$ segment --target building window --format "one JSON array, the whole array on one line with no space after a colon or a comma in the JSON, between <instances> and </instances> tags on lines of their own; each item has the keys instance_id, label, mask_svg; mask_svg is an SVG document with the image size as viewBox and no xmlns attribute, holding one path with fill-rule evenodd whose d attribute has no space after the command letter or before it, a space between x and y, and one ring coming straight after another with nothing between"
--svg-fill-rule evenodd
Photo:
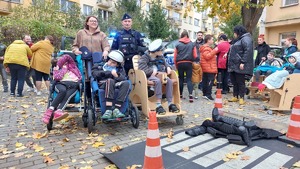
<instances>
[{"instance_id":1,"label":"building window","mask_svg":"<svg viewBox=\"0 0 300 169\"><path fill-rule=\"evenodd\" d=\"M150 3L146 2L145 6L145 10L148 11L150 10Z\"/></svg>"},{"instance_id":2,"label":"building window","mask_svg":"<svg viewBox=\"0 0 300 169\"><path fill-rule=\"evenodd\" d=\"M283 0L283 6L287 6L295 4L298 4L299 0Z\"/></svg>"},{"instance_id":3,"label":"building window","mask_svg":"<svg viewBox=\"0 0 300 169\"><path fill-rule=\"evenodd\" d=\"M175 20L179 20L180 18L180 14L177 12L173 12L173 19Z\"/></svg>"},{"instance_id":4,"label":"building window","mask_svg":"<svg viewBox=\"0 0 300 169\"><path fill-rule=\"evenodd\" d=\"M10 0L9 2L17 3L21 3L21 0Z\"/></svg>"},{"instance_id":5,"label":"building window","mask_svg":"<svg viewBox=\"0 0 300 169\"><path fill-rule=\"evenodd\" d=\"M191 36L192 38L192 31L189 30L188 33L190 38Z\"/></svg>"},{"instance_id":6,"label":"building window","mask_svg":"<svg viewBox=\"0 0 300 169\"><path fill-rule=\"evenodd\" d=\"M296 32L287 32L283 33L280 33L280 40L279 44L282 46L286 45L284 43L287 38L292 37L296 38Z\"/></svg>"},{"instance_id":7,"label":"building window","mask_svg":"<svg viewBox=\"0 0 300 169\"><path fill-rule=\"evenodd\" d=\"M192 17L189 17L189 24L193 25L192 24Z\"/></svg>"},{"instance_id":8,"label":"building window","mask_svg":"<svg viewBox=\"0 0 300 169\"><path fill-rule=\"evenodd\" d=\"M83 8L83 13L86 17L87 16L92 14L93 7L88 5L85 5L84 3Z\"/></svg>"},{"instance_id":9,"label":"building window","mask_svg":"<svg viewBox=\"0 0 300 169\"><path fill-rule=\"evenodd\" d=\"M136 3L137 6L141 7L141 0L137 0Z\"/></svg>"},{"instance_id":10,"label":"building window","mask_svg":"<svg viewBox=\"0 0 300 169\"><path fill-rule=\"evenodd\" d=\"M100 16L103 20L108 21L108 19L112 16L112 12L107 11L99 9L98 11Z\"/></svg>"},{"instance_id":11,"label":"building window","mask_svg":"<svg viewBox=\"0 0 300 169\"><path fill-rule=\"evenodd\" d=\"M169 15L169 11L167 9L163 8L163 12L166 16L167 18Z\"/></svg>"},{"instance_id":12,"label":"building window","mask_svg":"<svg viewBox=\"0 0 300 169\"><path fill-rule=\"evenodd\" d=\"M194 19L194 24L195 26L199 26L199 19L194 18L196 19Z\"/></svg>"},{"instance_id":13,"label":"building window","mask_svg":"<svg viewBox=\"0 0 300 169\"><path fill-rule=\"evenodd\" d=\"M193 35L193 39L196 39L197 37L196 38L197 32L194 32Z\"/></svg>"},{"instance_id":14,"label":"building window","mask_svg":"<svg viewBox=\"0 0 300 169\"><path fill-rule=\"evenodd\" d=\"M60 10L64 12L68 12L73 6L75 3L76 2L72 2L67 0L61 0L59 1L60 5Z\"/></svg>"}]
</instances>

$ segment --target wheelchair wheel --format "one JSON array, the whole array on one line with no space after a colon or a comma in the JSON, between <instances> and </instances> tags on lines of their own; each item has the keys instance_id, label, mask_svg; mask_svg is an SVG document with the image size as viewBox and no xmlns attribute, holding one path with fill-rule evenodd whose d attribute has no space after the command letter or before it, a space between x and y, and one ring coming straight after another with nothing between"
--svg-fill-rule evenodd
<instances>
[{"instance_id":1,"label":"wheelchair wheel","mask_svg":"<svg viewBox=\"0 0 300 169\"><path fill-rule=\"evenodd\" d=\"M85 128L88 127L88 120L86 116L87 115L82 115L83 125Z\"/></svg>"},{"instance_id":2,"label":"wheelchair wheel","mask_svg":"<svg viewBox=\"0 0 300 169\"><path fill-rule=\"evenodd\" d=\"M140 121L139 115L139 111L137 107L132 105L130 110L131 120L133 127L137 129L139 126L139 119Z\"/></svg>"},{"instance_id":3,"label":"wheelchair wheel","mask_svg":"<svg viewBox=\"0 0 300 169\"><path fill-rule=\"evenodd\" d=\"M183 122L183 117L184 116L181 115L177 116L176 120L176 124L179 125L183 125L184 121Z\"/></svg>"},{"instance_id":4,"label":"wheelchair wheel","mask_svg":"<svg viewBox=\"0 0 300 169\"><path fill-rule=\"evenodd\" d=\"M87 125L88 129L88 133L91 133L93 129L94 119L94 114L92 110L93 109L88 109L88 121Z\"/></svg>"}]
</instances>

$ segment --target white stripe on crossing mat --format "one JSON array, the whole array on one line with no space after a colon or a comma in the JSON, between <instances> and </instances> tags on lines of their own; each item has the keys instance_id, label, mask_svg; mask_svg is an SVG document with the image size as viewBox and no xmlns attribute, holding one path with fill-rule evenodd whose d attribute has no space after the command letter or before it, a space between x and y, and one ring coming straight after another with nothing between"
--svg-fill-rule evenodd
<instances>
[{"instance_id":1,"label":"white stripe on crossing mat","mask_svg":"<svg viewBox=\"0 0 300 169\"><path fill-rule=\"evenodd\" d=\"M192 137L186 134L184 133L186 132L182 132L180 133L179 133L175 135L174 135L172 139L167 138L167 137L163 139L161 139L161 146L163 146L169 144L173 142L179 141L184 139L187 138Z\"/></svg>"},{"instance_id":2,"label":"white stripe on crossing mat","mask_svg":"<svg viewBox=\"0 0 300 169\"><path fill-rule=\"evenodd\" d=\"M294 157L290 156L279 153L277 153L277 152L273 154L260 163L258 164L254 167L251 169L261 169L276 168L280 168L287 162L293 158Z\"/></svg>"},{"instance_id":3,"label":"white stripe on crossing mat","mask_svg":"<svg viewBox=\"0 0 300 169\"><path fill-rule=\"evenodd\" d=\"M216 169L233 168L243 168L245 167L262 156L268 152L270 151L266 149L259 147L255 146L251 148L244 152L240 155L241 157L245 156L249 156L251 158L248 160L240 160L240 157L236 159L228 161L229 162L224 163L221 165L215 168Z\"/></svg>"},{"instance_id":4,"label":"white stripe on crossing mat","mask_svg":"<svg viewBox=\"0 0 300 169\"><path fill-rule=\"evenodd\" d=\"M168 146L163 149L173 153L174 152L181 150L185 147L189 147L207 140L213 138L210 134L206 134L204 135L200 135L196 137L190 137L192 138L187 140Z\"/></svg>"},{"instance_id":5,"label":"white stripe on crossing mat","mask_svg":"<svg viewBox=\"0 0 300 169\"><path fill-rule=\"evenodd\" d=\"M218 150L208 154L193 161L193 162L198 164L204 167L207 167L223 159L227 153L234 152L236 152L246 147L246 146L237 145L233 144L230 144L226 146L219 149Z\"/></svg>"},{"instance_id":6,"label":"white stripe on crossing mat","mask_svg":"<svg viewBox=\"0 0 300 169\"><path fill-rule=\"evenodd\" d=\"M219 138L208 142L192 148L189 151L185 152L181 152L176 155L178 155L186 159L189 159L201 154L208 151L213 149L221 145L228 143L228 140L223 138Z\"/></svg>"}]
</instances>

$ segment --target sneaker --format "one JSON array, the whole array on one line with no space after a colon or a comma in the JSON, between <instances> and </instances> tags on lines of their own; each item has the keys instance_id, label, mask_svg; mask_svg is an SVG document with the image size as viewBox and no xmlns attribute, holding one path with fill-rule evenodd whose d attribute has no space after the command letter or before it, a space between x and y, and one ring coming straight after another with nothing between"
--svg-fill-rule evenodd
<instances>
[{"instance_id":1,"label":"sneaker","mask_svg":"<svg viewBox=\"0 0 300 169\"><path fill-rule=\"evenodd\" d=\"M192 103L193 103L193 96L190 95L189 98L189 102Z\"/></svg>"},{"instance_id":2,"label":"sneaker","mask_svg":"<svg viewBox=\"0 0 300 169\"><path fill-rule=\"evenodd\" d=\"M237 97L234 97L229 100L227 101L231 102L235 102L239 101Z\"/></svg>"},{"instance_id":3,"label":"sneaker","mask_svg":"<svg viewBox=\"0 0 300 169\"><path fill-rule=\"evenodd\" d=\"M240 105L244 105L245 103L244 99L242 97L241 99L240 97L239 102Z\"/></svg>"},{"instance_id":4,"label":"sneaker","mask_svg":"<svg viewBox=\"0 0 300 169\"><path fill-rule=\"evenodd\" d=\"M17 97L23 97L23 94L17 94Z\"/></svg>"},{"instance_id":5,"label":"sneaker","mask_svg":"<svg viewBox=\"0 0 300 169\"><path fill-rule=\"evenodd\" d=\"M15 93L10 93L10 96L14 97L15 95Z\"/></svg>"},{"instance_id":6,"label":"sneaker","mask_svg":"<svg viewBox=\"0 0 300 169\"><path fill-rule=\"evenodd\" d=\"M180 95L181 100L182 99L184 99L186 98L182 95Z\"/></svg>"},{"instance_id":7,"label":"sneaker","mask_svg":"<svg viewBox=\"0 0 300 169\"><path fill-rule=\"evenodd\" d=\"M45 124L48 124L50 119L53 112L53 110L51 109L47 109L44 114L42 120Z\"/></svg>"},{"instance_id":8,"label":"sneaker","mask_svg":"<svg viewBox=\"0 0 300 169\"><path fill-rule=\"evenodd\" d=\"M106 110L104 114L102 115L101 119L111 119L112 117L112 110Z\"/></svg>"},{"instance_id":9,"label":"sneaker","mask_svg":"<svg viewBox=\"0 0 300 169\"><path fill-rule=\"evenodd\" d=\"M38 97L39 96L42 94L41 91L37 91L36 93Z\"/></svg>"},{"instance_id":10,"label":"sneaker","mask_svg":"<svg viewBox=\"0 0 300 169\"><path fill-rule=\"evenodd\" d=\"M207 98L207 99L211 101L213 101L215 99L210 95L205 97Z\"/></svg>"},{"instance_id":11,"label":"sneaker","mask_svg":"<svg viewBox=\"0 0 300 169\"><path fill-rule=\"evenodd\" d=\"M31 88L31 87L27 89L27 92L33 92L34 90L34 88Z\"/></svg>"},{"instance_id":12,"label":"sneaker","mask_svg":"<svg viewBox=\"0 0 300 169\"><path fill-rule=\"evenodd\" d=\"M165 115L166 113L166 112L162 106L160 106L156 108L156 113L160 115Z\"/></svg>"},{"instance_id":13,"label":"sneaker","mask_svg":"<svg viewBox=\"0 0 300 169\"><path fill-rule=\"evenodd\" d=\"M112 116L113 114L113 118L122 118L126 116L121 112L120 111L118 108L115 108L113 111Z\"/></svg>"},{"instance_id":14,"label":"sneaker","mask_svg":"<svg viewBox=\"0 0 300 169\"><path fill-rule=\"evenodd\" d=\"M176 113L180 112L180 111L175 104L170 104L169 107L169 112Z\"/></svg>"},{"instance_id":15,"label":"sneaker","mask_svg":"<svg viewBox=\"0 0 300 169\"><path fill-rule=\"evenodd\" d=\"M69 114L64 112L60 109L59 109L55 111L54 114L53 121L59 121L67 117L68 117Z\"/></svg>"},{"instance_id":16,"label":"sneaker","mask_svg":"<svg viewBox=\"0 0 300 169\"><path fill-rule=\"evenodd\" d=\"M6 93L7 91L8 93L8 89L6 88L2 91Z\"/></svg>"},{"instance_id":17,"label":"sneaker","mask_svg":"<svg viewBox=\"0 0 300 169\"><path fill-rule=\"evenodd\" d=\"M194 99L198 100L198 97L196 96L195 95Z\"/></svg>"}]
</instances>

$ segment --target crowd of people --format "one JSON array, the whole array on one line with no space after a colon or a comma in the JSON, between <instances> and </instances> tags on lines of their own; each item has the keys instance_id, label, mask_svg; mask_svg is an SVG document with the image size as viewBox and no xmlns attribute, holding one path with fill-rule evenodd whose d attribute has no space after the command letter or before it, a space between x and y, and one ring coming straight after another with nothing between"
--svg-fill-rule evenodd
<instances>
[{"instance_id":1,"label":"crowd of people","mask_svg":"<svg viewBox=\"0 0 300 169\"><path fill-rule=\"evenodd\" d=\"M285 70L291 73L300 71L300 65L293 53L298 51L296 38L287 38L285 42L286 47L284 54L281 58L283 63L277 60L274 53L266 43L262 34L257 38L258 46L254 48L252 36L243 26L235 26L233 30L235 38L229 41L227 35L223 34L219 35L216 43L213 35L204 35L202 31L197 32L197 40L192 43L186 30L181 33L179 41L174 50L174 62L177 69L179 78L180 98L185 99L183 92L185 81L188 91L188 98L190 103L199 98L198 88L201 88L204 98L208 100L214 100L212 92L212 88L216 78L218 75L222 85L222 94L227 94L229 91L229 80L233 86L233 96L229 101L241 104L245 104L244 98L246 91L245 81L254 74L255 76L255 81L259 81L259 77L261 74L268 76L277 71ZM144 71L149 81L153 82L153 88L157 101L157 106L156 111L160 114L167 113L161 105L162 94L162 88L161 77L163 73L171 74L171 67L166 63L163 53L164 48L161 40L156 40L151 43L146 51L141 34L131 28L132 24L132 19L130 15L124 14L122 21L123 29L116 34L111 47L110 46L106 34L100 30L97 17L93 16L88 16L85 21L84 28L77 33L72 48L72 52L77 55L83 54L80 47L86 47L91 53L96 52L102 52L103 59L107 61L105 65L93 65L92 74L99 82L99 87L105 90L105 95L107 111L103 114L102 119L108 119L114 117L124 117L124 115L120 110L121 105L125 98L129 93L129 84L125 82L127 79L128 71L133 68L132 57L142 52L144 53L138 63L139 69ZM25 35L22 40L16 40L7 47L0 43L0 65L3 88L3 92L8 92L7 75L8 71L11 75L10 88L10 95L15 97L16 87L17 84L17 97L22 97L23 93L24 81L29 86L28 91L35 91L37 95L41 95L42 79L47 87L49 90L51 62L51 56L54 51L54 40L52 36L48 35L45 39L33 44L29 35ZM54 67L53 76L59 83L56 89L59 94L46 111L43 118L43 122L47 124L53 111L54 113L54 120L60 120L68 115L62 111L77 87L80 80L78 69L74 68L74 63L69 60L72 57L64 56L62 61L58 61L58 65ZM169 111L175 113L179 111L178 107L172 103L173 81L167 77L166 84L166 96L169 107ZM113 105L114 96L113 89L120 88L119 96ZM256 53L256 57L253 61L254 52L255 48Z\"/></svg>"}]
</instances>

